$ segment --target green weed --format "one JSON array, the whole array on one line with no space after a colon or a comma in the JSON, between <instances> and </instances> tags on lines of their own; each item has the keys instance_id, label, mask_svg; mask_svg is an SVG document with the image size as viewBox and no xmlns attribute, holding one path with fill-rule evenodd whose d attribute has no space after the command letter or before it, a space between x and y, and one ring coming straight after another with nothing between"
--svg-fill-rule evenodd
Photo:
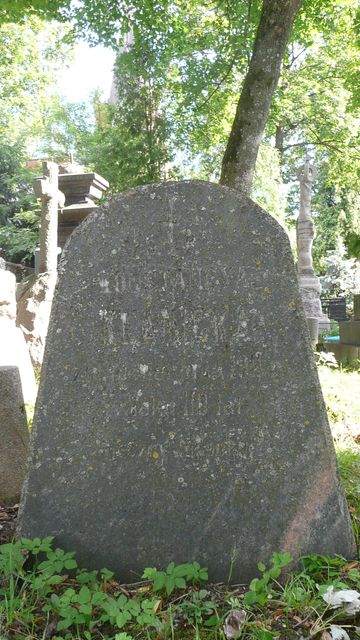
<instances>
[{"instance_id":1,"label":"green weed","mask_svg":"<svg viewBox=\"0 0 360 640\"><path fill-rule=\"evenodd\" d=\"M231 589L228 585L204 585L208 571L195 562L181 565L169 564L165 571L147 568L143 573L148 582L121 586L110 570L92 571L78 568L73 554L53 547L53 539L49 538L26 539L0 546L0 637L9 640L46 640L196 640L256 640L312 638L320 640L335 619L338 625L341 613L330 610L323 597L330 584L335 590L360 588L360 565L355 562L350 563L342 558L312 555L303 558L301 569L280 580L281 572L292 561L289 553L273 553L268 567L259 563L260 577L253 579L246 594L241 587ZM356 624L352 621L350 625L354 638Z\"/></svg>"}]
</instances>

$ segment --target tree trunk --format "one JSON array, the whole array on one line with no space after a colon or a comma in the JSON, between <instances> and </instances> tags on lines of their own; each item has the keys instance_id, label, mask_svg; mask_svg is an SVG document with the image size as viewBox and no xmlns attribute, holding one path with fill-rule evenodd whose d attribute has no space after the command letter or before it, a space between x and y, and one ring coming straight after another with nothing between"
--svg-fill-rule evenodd
<instances>
[{"instance_id":1,"label":"tree trunk","mask_svg":"<svg viewBox=\"0 0 360 640\"><path fill-rule=\"evenodd\" d=\"M303 0L264 0L259 24L254 44L253 52L248 71L245 78L231 132L228 141L222 164L220 183L234 188L246 195L250 194L257 155L265 127L273 96L279 80L281 65L292 26Z\"/></svg>"}]
</instances>

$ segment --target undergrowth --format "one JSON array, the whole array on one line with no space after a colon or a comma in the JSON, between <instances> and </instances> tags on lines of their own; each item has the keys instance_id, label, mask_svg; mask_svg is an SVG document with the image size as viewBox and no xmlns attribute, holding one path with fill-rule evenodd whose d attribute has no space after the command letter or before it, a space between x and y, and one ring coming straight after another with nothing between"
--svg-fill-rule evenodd
<instances>
[{"instance_id":1,"label":"undergrowth","mask_svg":"<svg viewBox=\"0 0 360 640\"><path fill-rule=\"evenodd\" d=\"M281 572L292 560L290 554L273 554L268 567L259 563L259 576L251 582L249 588L219 584L207 584L208 577L207 570L195 562L181 565L170 563L164 571L153 568L145 568L142 582L130 585L120 584L109 570L89 571L78 567L73 553L68 553L53 547L53 538L24 539L0 546L0 638L8 640L47 640L141 640L234 640L238 638L244 640L291 640L309 638L328 640L332 638L360 638L360 629L355 615L347 616L343 607L335 608L329 604L329 593L349 590L355 594L360 587L360 564L336 557L313 555L302 558L298 570L281 579Z\"/></svg>"}]
</instances>

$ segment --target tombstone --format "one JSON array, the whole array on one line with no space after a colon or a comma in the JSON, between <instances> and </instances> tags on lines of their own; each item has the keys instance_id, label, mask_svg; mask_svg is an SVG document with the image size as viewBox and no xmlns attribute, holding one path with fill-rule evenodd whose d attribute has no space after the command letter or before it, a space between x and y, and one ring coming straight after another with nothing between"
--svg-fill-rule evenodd
<instances>
[{"instance_id":1,"label":"tombstone","mask_svg":"<svg viewBox=\"0 0 360 640\"><path fill-rule=\"evenodd\" d=\"M346 309L346 297L338 297L336 298L322 298L321 302L322 306L323 313L329 317L329 318L338 322L347 320Z\"/></svg>"},{"instance_id":2,"label":"tombstone","mask_svg":"<svg viewBox=\"0 0 360 640\"><path fill-rule=\"evenodd\" d=\"M89 217L72 235L62 258L49 331L33 431L31 467L23 494L18 534L28 537L54 535L58 546L76 551L79 563L89 568L108 566L124 581L136 580L146 566L165 567L168 562L198 561L209 568L210 580L227 580L231 566L233 581L246 581L257 572L257 561L267 561L273 551L290 551L295 558L307 553L353 555L354 543L347 507L339 481L332 440L310 346L288 238L277 222L251 201L224 187L204 182L192 181L150 186L129 191Z\"/></svg>"},{"instance_id":3,"label":"tombstone","mask_svg":"<svg viewBox=\"0 0 360 640\"><path fill-rule=\"evenodd\" d=\"M352 345L360 347L360 294L354 294L353 299L353 313L352 317L348 320L339 322L340 342L347 345Z\"/></svg>"},{"instance_id":4,"label":"tombstone","mask_svg":"<svg viewBox=\"0 0 360 640\"><path fill-rule=\"evenodd\" d=\"M0 454L0 505L15 504L19 499L25 476L29 437L22 391L22 387L18 367L14 366L0 366L0 437L1 441Z\"/></svg>"},{"instance_id":5,"label":"tombstone","mask_svg":"<svg viewBox=\"0 0 360 640\"><path fill-rule=\"evenodd\" d=\"M314 224L311 215L311 193L312 185L317 173L315 168L311 165L309 157L306 157L305 164L298 170L298 177L300 184L300 210L296 226L297 251L298 261L297 266L299 286L302 298L305 315L306 318L318 319L318 327L321 332L330 328L330 320L322 311L320 296L321 292L321 286L319 277L314 272L312 257L312 247L314 235Z\"/></svg>"},{"instance_id":6,"label":"tombstone","mask_svg":"<svg viewBox=\"0 0 360 640\"><path fill-rule=\"evenodd\" d=\"M37 390L34 373L29 353L22 331L15 325L16 315L16 279L14 274L4 269L5 263L3 260L0 265L0 367L16 367L19 372L22 389L23 402L30 404L34 404L36 398Z\"/></svg>"}]
</instances>

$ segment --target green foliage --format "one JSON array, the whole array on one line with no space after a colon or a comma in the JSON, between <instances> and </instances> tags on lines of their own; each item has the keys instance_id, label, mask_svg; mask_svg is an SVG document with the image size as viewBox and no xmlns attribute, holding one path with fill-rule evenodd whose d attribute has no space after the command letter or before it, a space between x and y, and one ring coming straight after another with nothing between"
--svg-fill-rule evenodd
<instances>
[{"instance_id":1,"label":"green foliage","mask_svg":"<svg viewBox=\"0 0 360 640\"><path fill-rule=\"evenodd\" d=\"M267 135L276 135L276 144L281 153L284 179L292 185L288 197L288 210L294 218L298 212L299 195L295 169L304 161L305 153L310 153L318 170L312 205L313 214L317 232L314 244L314 262L316 270L323 274L326 270L326 254L336 248L337 236L341 236L353 256L357 256L357 241L360 236L357 178L360 167L359 140L359 105L353 99L357 86L355 76L359 63L359 53L355 25L357 5L356 0L335 3L318 5L319 13L316 17L310 8L310 3L305 3L302 17L312 17L299 28L300 18L296 22L293 33L293 42L289 47L278 90L273 105L267 128ZM320 19L322 11L325 17Z\"/></svg>"},{"instance_id":2,"label":"green foliage","mask_svg":"<svg viewBox=\"0 0 360 640\"><path fill-rule=\"evenodd\" d=\"M39 243L39 223L40 219L38 214L34 212L21 212L14 214L9 223L0 228L0 246L4 251L6 256L10 261L19 262L30 260L33 256L35 250Z\"/></svg>"},{"instance_id":3,"label":"green foliage","mask_svg":"<svg viewBox=\"0 0 360 640\"><path fill-rule=\"evenodd\" d=\"M23 147L35 143L43 128L44 118L48 104L52 101L56 83L57 73L69 57L71 49L62 40L66 32L66 28L53 24L46 24L37 18L31 17L20 23L0 24L0 75L2 79L0 86L0 133L3 143L14 144L21 140Z\"/></svg>"},{"instance_id":4,"label":"green foliage","mask_svg":"<svg viewBox=\"0 0 360 640\"><path fill-rule=\"evenodd\" d=\"M279 628L283 630L285 637L296 629L305 637L313 637L327 628L334 618L323 597L329 585L336 589L358 589L360 585L359 564L342 558L313 555L306 556L301 560L302 568L288 575L282 585L277 580L282 570L291 561L290 554L273 554L269 570L260 562L259 567L263 576L252 581L252 590L243 596L243 590L219 585L209 585L205 588L180 586L173 594L165 594L165 583L157 592L157 596L149 595L149 587L143 584L121 586L110 571L103 569L99 572L78 569L72 553L52 549L53 538L22 540L0 546L0 616L2 631L9 640L24 636L31 640L46 636L51 628L55 640L99 640L131 640L136 637L155 640L161 637L170 637L174 640L195 638L212 639L228 637L256 640L267 640L279 635ZM171 562L164 575L184 577L190 581L201 581L207 579L207 572L196 562L177 566ZM248 593L256 593L256 602L247 603ZM147 569L144 574L152 573L157 570ZM234 613L239 625L234 627ZM231 636L224 635L225 626Z\"/></svg>"},{"instance_id":5,"label":"green foliage","mask_svg":"<svg viewBox=\"0 0 360 640\"><path fill-rule=\"evenodd\" d=\"M321 278L321 282L323 294L329 296L345 296L350 305L352 302L353 293L360 292L360 273L357 262L354 258L346 258L346 250L340 238L337 243L336 249L328 253L326 260L326 275Z\"/></svg>"},{"instance_id":6,"label":"green foliage","mask_svg":"<svg viewBox=\"0 0 360 640\"><path fill-rule=\"evenodd\" d=\"M116 68L117 86L117 99L115 104L102 104L96 95L94 101L96 123L94 132L88 138L80 154L95 170L109 180L111 192L117 192L139 185L158 182L165 177L170 156L169 144L170 132L169 121L165 118L161 103L164 78L160 75L154 79L153 75L139 60L136 54L131 55L126 51L118 57ZM140 67L142 74L138 74Z\"/></svg>"},{"instance_id":7,"label":"green foliage","mask_svg":"<svg viewBox=\"0 0 360 640\"><path fill-rule=\"evenodd\" d=\"M356 544L360 552L360 447L353 447L352 449L348 448L339 448L337 452L337 457L340 474L348 500L350 513ZM359 580L358 587L360 590L360 573L358 576Z\"/></svg>"},{"instance_id":8,"label":"green foliage","mask_svg":"<svg viewBox=\"0 0 360 640\"><path fill-rule=\"evenodd\" d=\"M221 620L221 619L217 610L217 604L214 598L209 598L209 590L204 589L190 591L189 598L182 602L179 608L184 620L188 623L196 627L203 625L207 628L218 626Z\"/></svg>"},{"instance_id":9,"label":"green foliage","mask_svg":"<svg viewBox=\"0 0 360 640\"><path fill-rule=\"evenodd\" d=\"M187 583L194 584L198 584L208 579L207 569L203 568L196 562L189 564L183 564L175 566L174 562L170 562L165 572L157 570L156 568L146 568L142 577L153 582L153 591L156 592L164 589L169 596L176 588L185 588Z\"/></svg>"},{"instance_id":10,"label":"green foliage","mask_svg":"<svg viewBox=\"0 0 360 640\"><path fill-rule=\"evenodd\" d=\"M23 145L16 143L12 144L2 143L0 146L0 224L4 224L10 220L14 214L23 211L27 212L33 210L36 203L31 183L34 176L33 172L25 167L25 163L26 153Z\"/></svg>"},{"instance_id":11,"label":"green foliage","mask_svg":"<svg viewBox=\"0 0 360 640\"><path fill-rule=\"evenodd\" d=\"M260 0L247 3L207 3L206 8L197 0L178 0L156 4L149 0L139 1L85 0L72 6L68 1L17 0L3 3L0 18L6 21L25 16L23 25L2 24L11 41L10 46L4 42L3 64L8 66L7 55L10 48L14 59L23 61L3 71L9 87L3 101L4 133L13 135L19 128L41 133L38 148L57 159L74 149L80 161L105 176L110 182L112 192L173 177L186 176L217 179L226 140L228 136L242 82L250 59L261 8ZM335 249L338 234L343 238L349 255L358 258L360 242L360 209L356 185L360 159L358 132L360 102L357 81L357 71L359 62L357 0L306 0L296 20L258 161L252 196L282 222L286 195L282 182L294 184L296 169L310 149L319 171L312 207L318 231L314 246L315 268L325 274L327 252ZM48 60L42 69L47 72L65 52L64 44L38 49L29 29L40 29L35 14L60 19L71 18L76 29L90 40L110 44L118 51L125 33L131 42L121 49L117 64L118 99L114 105L102 104L97 96L94 102L95 126L87 105L66 105L42 88L51 80L40 79L39 60ZM298 209L298 188L288 188L288 214L293 221Z\"/></svg>"},{"instance_id":12,"label":"green foliage","mask_svg":"<svg viewBox=\"0 0 360 640\"><path fill-rule=\"evenodd\" d=\"M49 105L53 104L57 72L69 55L69 45L59 44L67 29L54 24L45 24L37 17L29 15L21 21L1 24L1 11L10 11L10 5L2 3L0 14L0 132L1 139L0 152L0 245L7 259L17 262L30 260L38 243L38 228L37 205L32 186L34 172L26 168L26 161L29 157L29 145L33 154L39 144L39 137L44 134L44 122L48 120ZM27 3L11 3L15 11ZM30 3L27 4L31 15Z\"/></svg>"},{"instance_id":13,"label":"green foliage","mask_svg":"<svg viewBox=\"0 0 360 640\"><path fill-rule=\"evenodd\" d=\"M86 102L74 103L68 101L55 95L48 102L44 111L42 132L38 142L38 153L45 158L51 158L56 162L60 162L69 157L70 153L76 151L76 159L80 164L91 165L98 161L96 150L97 141L95 140L94 131L95 112L97 107L98 99L96 92L91 103ZM100 173L104 173L101 168Z\"/></svg>"},{"instance_id":14,"label":"green foliage","mask_svg":"<svg viewBox=\"0 0 360 640\"><path fill-rule=\"evenodd\" d=\"M280 152L269 144L261 144L255 170L254 180L251 195L252 199L274 217L281 225L285 227L285 216L286 200L281 173Z\"/></svg>"},{"instance_id":15,"label":"green foliage","mask_svg":"<svg viewBox=\"0 0 360 640\"><path fill-rule=\"evenodd\" d=\"M262 578L254 578L250 584L250 591L247 592L244 597L244 604L248 606L256 604L264 605L272 594L272 590L273 586L272 582L280 576L283 568L287 566L293 561L290 553L286 552L284 553L273 553L270 561L272 566L268 570L263 563L258 563L258 569L262 574Z\"/></svg>"},{"instance_id":16,"label":"green foliage","mask_svg":"<svg viewBox=\"0 0 360 640\"><path fill-rule=\"evenodd\" d=\"M67 18L69 14L65 11L70 9L71 4L70 0L2 0L0 6L0 24L4 22L18 23L23 21L28 16L36 15L43 19L55 19L60 20L62 17Z\"/></svg>"},{"instance_id":17,"label":"green foliage","mask_svg":"<svg viewBox=\"0 0 360 640\"><path fill-rule=\"evenodd\" d=\"M338 578L344 568L349 562L340 556L334 556L334 557L316 554L310 554L312 555L303 556L301 560L304 570L307 576L311 577L314 581L326 584Z\"/></svg>"}]
</instances>

